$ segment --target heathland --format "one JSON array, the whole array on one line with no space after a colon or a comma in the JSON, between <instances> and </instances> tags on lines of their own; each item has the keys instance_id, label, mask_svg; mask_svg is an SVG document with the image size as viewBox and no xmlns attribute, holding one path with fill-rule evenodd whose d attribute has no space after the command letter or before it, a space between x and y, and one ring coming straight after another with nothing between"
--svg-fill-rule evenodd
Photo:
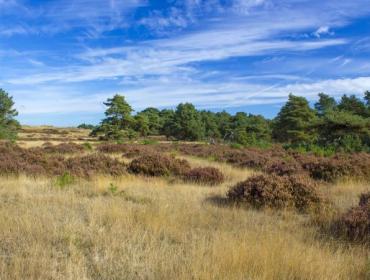
<instances>
[{"instance_id":1,"label":"heathland","mask_svg":"<svg viewBox=\"0 0 370 280\"><path fill-rule=\"evenodd\" d=\"M150 108L134 115L129 104L119 94L107 100L106 118L97 126L84 124L77 128L66 128L21 126L16 120L17 113L12 98L4 91L0 90L0 214L0 279L316 279L370 279L370 92L365 93L364 102L355 97L343 96L340 102L323 94L313 110L304 98L291 95L274 121L243 113L232 116L225 112L217 113L196 110L192 104L180 104L175 111Z\"/></svg>"},{"instance_id":2,"label":"heathland","mask_svg":"<svg viewBox=\"0 0 370 280\"><path fill-rule=\"evenodd\" d=\"M0 171L2 175L0 187L0 279L370 279L369 231L369 177L370 156L364 153L321 157L288 151L276 146L270 149L243 148L218 145L145 141L120 144L100 142L88 136L89 130L46 127L23 127L16 144L2 143L0 154Z\"/></svg>"}]
</instances>

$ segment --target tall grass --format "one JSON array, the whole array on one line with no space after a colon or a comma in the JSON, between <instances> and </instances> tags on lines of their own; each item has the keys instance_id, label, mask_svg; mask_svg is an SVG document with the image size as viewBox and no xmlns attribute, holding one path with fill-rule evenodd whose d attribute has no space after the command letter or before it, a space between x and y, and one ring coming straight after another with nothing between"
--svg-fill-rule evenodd
<instances>
[{"instance_id":1,"label":"tall grass","mask_svg":"<svg viewBox=\"0 0 370 280\"><path fill-rule=\"evenodd\" d=\"M247 170L237 169L225 164L206 163L221 169L228 181L219 187L208 187L169 181L162 178L149 178L127 175L115 179L102 176L96 177L89 181L78 180L62 189L54 185L56 181L49 178L32 179L22 176L18 178L2 178L0 186L0 279L365 279L370 276L369 253L364 247L335 242L321 237L314 225L308 224L310 217L292 212L257 211L221 206L208 202L207 198L216 195L225 195L229 185L247 178L252 173ZM329 191L335 203L351 206L352 198L346 199L349 192L359 194L365 187L352 183L348 192L344 184L332 187ZM203 166L205 161L188 158L194 166Z\"/></svg>"}]
</instances>

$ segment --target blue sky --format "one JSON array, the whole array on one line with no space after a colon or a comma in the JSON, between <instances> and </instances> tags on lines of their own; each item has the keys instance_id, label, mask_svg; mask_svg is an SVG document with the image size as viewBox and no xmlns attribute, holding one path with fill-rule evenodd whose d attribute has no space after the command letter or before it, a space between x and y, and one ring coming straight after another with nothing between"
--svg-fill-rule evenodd
<instances>
[{"instance_id":1,"label":"blue sky","mask_svg":"<svg viewBox=\"0 0 370 280\"><path fill-rule=\"evenodd\" d=\"M325 92L336 97L346 94L362 95L365 90L370 89L370 0L337 1L331 0L168 0L157 1L145 0L0 0L0 86L14 96L21 122L27 124L73 125L84 122L97 123L103 115L103 101L116 93L124 94L137 112L149 106L163 107L173 107L182 102L192 102L199 108L257 113L273 118L290 92L304 96L313 102L319 92Z\"/></svg>"}]
</instances>

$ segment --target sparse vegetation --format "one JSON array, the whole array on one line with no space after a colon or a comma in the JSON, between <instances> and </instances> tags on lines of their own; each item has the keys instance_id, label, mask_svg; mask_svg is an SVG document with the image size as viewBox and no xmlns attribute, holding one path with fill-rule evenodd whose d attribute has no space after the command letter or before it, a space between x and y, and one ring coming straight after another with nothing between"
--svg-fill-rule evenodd
<instances>
[{"instance_id":1,"label":"sparse vegetation","mask_svg":"<svg viewBox=\"0 0 370 280\"><path fill-rule=\"evenodd\" d=\"M190 170L183 175L184 180L188 181L202 184L207 185L217 185L223 183L224 179L224 176L221 171L220 172L217 168L211 167L197 167L199 168L194 168Z\"/></svg>"},{"instance_id":2,"label":"sparse vegetation","mask_svg":"<svg viewBox=\"0 0 370 280\"><path fill-rule=\"evenodd\" d=\"M175 111L150 108L133 116L123 99L110 100L105 128L101 136L114 142L93 143L98 138L89 138L87 129L42 127L38 128L28 127L22 128L18 143L4 142L0 144L0 241L0 279L59 279L246 279L367 279L369 275L369 208L370 155L364 151L367 130L352 130L351 138L343 137L339 129L324 141L323 120L331 118L336 121L330 114L353 114L364 119L366 111L353 97L344 98L339 104L322 94L314 112L302 98L292 98L291 103L280 116L279 122L271 122L258 117L239 113L234 116L224 113L199 112L190 104L183 104ZM287 120L293 122L284 126L294 128L285 134L289 143L282 145L273 142L271 129L275 130ZM186 140L212 139L212 144L162 141L160 134ZM317 122L312 128L313 121L302 123L299 119L303 115ZM314 131L311 135L300 134L299 130L308 128ZM145 137L134 142L138 134ZM123 142L132 137L132 142Z\"/></svg>"}]
</instances>

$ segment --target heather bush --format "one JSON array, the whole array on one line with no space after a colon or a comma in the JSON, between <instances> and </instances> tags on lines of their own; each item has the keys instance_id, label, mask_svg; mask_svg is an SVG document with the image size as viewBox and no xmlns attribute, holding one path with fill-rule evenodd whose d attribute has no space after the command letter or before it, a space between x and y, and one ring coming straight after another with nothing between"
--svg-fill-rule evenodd
<instances>
[{"instance_id":1,"label":"heather bush","mask_svg":"<svg viewBox=\"0 0 370 280\"><path fill-rule=\"evenodd\" d=\"M0 146L0 174L5 175L14 175L25 174L33 176L44 175L49 175L47 174L56 175L61 174L62 170L64 170L63 157L59 156L48 157L39 149L23 149L15 145L6 144Z\"/></svg>"},{"instance_id":2,"label":"heather bush","mask_svg":"<svg viewBox=\"0 0 370 280\"><path fill-rule=\"evenodd\" d=\"M2 145L0 148L0 175L14 175L25 174L31 176L41 176L54 175L58 176L62 175L66 172L74 176L88 178L95 174L105 174L115 176L124 174L125 170L125 165L117 160L101 154L96 154L74 157L66 159L63 156L45 153L42 149L23 149L14 145Z\"/></svg>"},{"instance_id":3,"label":"heather bush","mask_svg":"<svg viewBox=\"0 0 370 280\"><path fill-rule=\"evenodd\" d=\"M60 143L62 144L54 145L45 145L42 150L48 153L70 154L72 154L82 152L85 150L84 146L78 144L72 143Z\"/></svg>"},{"instance_id":4,"label":"heather bush","mask_svg":"<svg viewBox=\"0 0 370 280\"><path fill-rule=\"evenodd\" d=\"M258 175L250 178L245 181L239 183L228 191L227 195L228 199L232 202L244 204L259 208L263 208L267 207L274 208L295 208L298 210L305 210L312 207L317 207L322 202L322 198L318 193L316 187L312 181L305 176L288 176L266 175Z\"/></svg>"},{"instance_id":5,"label":"heather bush","mask_svg":"<svg viewBox=\"0 0 370 280\"><path fill-rule=\"evenodd\" d=\"M224 179L224 176L221 171L216 168L210 167L200 167L196 168L193 168L183 175L183 180L207 185L215 185L223 183Z\"/></svg>"},{"instance_id":6,"label":"heather bush","mask_svg":"<svg viewBox=\"0 0 370 280\"><path fill-rule=\"evenodd\" d=\"M150 154L138 157L131 162L128 167L129 172L136 174L140 174L150 176L159 176L178 175L182 175L190 170L190 164L186 160L182 160L174 158L174 157L157 154Z\"/></svg>"},{"instance_id":7,"label":"heather bush","mask_svg":"<svg viewBox=\"0 0 370 280\"><path fill-rule=\"evenodd\" d=\"M301 157L300 159L302 167L307 170L311 177L317 180L321 180L331 182L333 182L339 179L347 178L370 179L370 154L360 153L359 154L345 155L338 155L329 158L317 157L312 156L308 158Z\"/></svg>"},{"instance_id":8,"label":"heather bush","mask_svg":"<svg viewBox=\"0 0 370 280\"><path fill-rule=\"evenodd\" d=\"M370 242L370 192L361 195L359 205L350 209L349 211L345 213L338 219L333 223L332 230L335 235L340 237L344 237L351 241L360 242Z\"/></svg>"},{"instance_id":9,"label":"heather bush","mask_svg":"<svg viewBox=\"0 0 370 280\"><path fill-rule=\"evenodd\" d=\"M305 172L301 165L296 160L292 159L288 160L279 160L268 162L264 168L262 169L268 174L275 174L281 176L299 174Z\"/></svg>"},{"instance_id":10,"label":"heather bush","mask_svg":"<svg viewBox=\"0 0 370 280\"><path fill-rule=\"evenodd\" d=\"M88 178L96 174L102 174L114 176L118 176L122 175L126 172L126 168L125 164L121 162L116 159L112 159L111 157L100 154L94 154L90 155L85 155L87 156L69 158L65 160L65 167L68 172L74 176Z\"/></svg>"},{"instance_id":11,"label":"heather bush","mask_svg":"<svg viewBox=\"0 0 370 280\"><path fill-rule=\"evenodd\" d=\"M370 192L362 194L360 196L359 206L365 206L370 204Z\"/></svg>"}]
</instances>

